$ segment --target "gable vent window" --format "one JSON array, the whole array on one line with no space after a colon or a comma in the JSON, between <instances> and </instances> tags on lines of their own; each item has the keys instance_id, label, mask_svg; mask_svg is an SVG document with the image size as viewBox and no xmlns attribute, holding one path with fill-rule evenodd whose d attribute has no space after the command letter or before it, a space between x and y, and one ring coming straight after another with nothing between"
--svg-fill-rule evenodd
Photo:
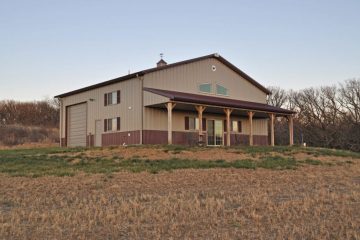
<instances>
[{"instance_id":1,"label":"gable vent window","mask_svg":"<svg viewBox=\"0 0 360 240\"><path fill-rule=\"evenodd\" d=\"M119 104L120 102L120 90L119 90L117 91L116 91L104 94L104 106Z\"/></svg>"},{"instance_id":2,"label":"gable vent window","mask_svg":"<svg viewBox=\"0 0 360 240\"><path fill-rule=\"evenodd\" d=\"M203 93L212 93L212 87L211 83L203 83L205 84L200 84L199 87L199 91Z\"/></svg>"},{"instance_id":3,"label":"gable vent window","mask_svg":"<svg viewBox=\"0 0 360 240\"><path fill-rule=\"evenodd\" d=\"M228 89L220 85L216 84L216 94L220 95L224 95L227 96L228 94Z\"/></svg>"}]
</instances>

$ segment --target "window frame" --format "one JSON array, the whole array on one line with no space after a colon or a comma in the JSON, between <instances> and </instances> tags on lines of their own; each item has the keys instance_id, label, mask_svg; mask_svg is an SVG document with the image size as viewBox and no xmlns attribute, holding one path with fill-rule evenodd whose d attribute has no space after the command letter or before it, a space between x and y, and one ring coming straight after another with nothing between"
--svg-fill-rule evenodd
<instances>
[{"instance_id":1,"label":"window frame","mask_svg":"<svg viewBox=\"0 0 360 240\"><path fill-rule=\"evenodd\" d=\"M198 131L199 129L199 118L195 116L188 116L189 125L188 123L189 129L187 130L192 131Z\"/></svg>"},{"instance_id":2,"label":"window frame","mask_svg":"<svg viewBox=\"0 0 360 240\"><path fill-rule=\"evenodd\" d=\"M121 118L119 117L111 117L113 118L108 118L104 119L106 122L105 127L105 131L103 132L117 132L121 130Z\"/></svg>"},{"instance_id":3,"label":"window frame","mask_svg":"<svg viewBox=\"0 0 360 240\"><path fill-rule=\"evenodd\" d=\"M114 91L108 92L104 94L106 99L104 104L105 106L109 106L116 105L121 103L121 92L120 90L116 90Z\"/></svg>"},{"instance_id":4,"label":"window frame","mask_svg":"<svg viewBox=\"0 0 360 240\"><path fill-rule=\"evenodd\" d=\"M231 131L237 133L242 133L242 124L242 120L231 120ZM237 130L234 130L234 122L236 125ZM241 126L239 126L239 122L240 124Z\"/></svg>"},{"instance_id":5,"label":"window frame","mask_svg":"<svg viewBox=\"0 0 360 240\"><path fill-rule=\"evenodd\" d=\"M209 82L206 82L202 83L198 83L198 89L197 89L199 93L208 94L214 94L213 88L213 84ZM210 85L210 92L205 91L201 91L200 87L202 86L200 85L207 85L205 84Z\"/></svg>"},{"instance_id":6,"label":"window frame","mask_svg":"<svg viewBox=\"0 0 360 240\"><path fill-rule=\"evenodd\" d=\"M199 126L200 128L199 122L199 118L195 116L186 116L185 119L186 122L187 120L187 123L185 123L185 130L188 131L199 131Z\"/></svg>"},{"instance_id":7,"label":"window frame","mask_svg":"<svg viewBox=\"0 0 360 240\"><path fill-rule=\"evenodd\" d=\"M231 127L231 131L234 132L239 132L239 130L238 121L236 120L232 120L231 123L232 124ZM236 126L236 129L234 129L234 126Z\"/></svg>"},{"instance_id":8,"label":"window frame","mask_svg":"<svg viewBox=\"0 0 360 240\"><path fill-rule=\"evenodd\" d=\"M215 93L216 95L225 96L229 96L229 89L222 85L218 83L216 83L215 86ZM226 90L226 94L219 93L218 91L218 87L220 87Z\"/></svg>"}]
</instances>

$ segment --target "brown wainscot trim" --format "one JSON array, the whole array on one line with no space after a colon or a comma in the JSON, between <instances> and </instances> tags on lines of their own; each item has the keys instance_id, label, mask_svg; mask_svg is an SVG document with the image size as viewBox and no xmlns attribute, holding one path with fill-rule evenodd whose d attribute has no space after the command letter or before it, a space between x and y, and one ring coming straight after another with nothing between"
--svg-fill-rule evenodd
<instances>
[{"instance_id":1,"label":"brown wainscot trim","mask_svg":"<svg viewBox=\"0 0 360 240\"><path fill-rule=\"evenodd\" d=\"M243 134L231 133L230 138L231 146L241 145L248 146L249 144L249 135L247 134ZM268 136L266 135L253 135L253 141L254 145L265 146L269 145L268 144ZM226 132L224 135L224 144L226 144Z\"/></svg>"},{"instance_id":2,"label":"brown wainscot trim","mask_svg":"<svg viewBox=\"0 0 360 240\"><path fill-rule=\"evenodd\" d=\"M67 145L67 141L66 140L68 139L64 138L61 138L61 147L66 147Z\"/></svg>"},{"instance_id":3,"label":"brown wainscot trim","mask_svg":"<svg viewBox=\"0 0 360 240\"><path fill-rule=\"evenodd\" d=\"M265 146L269 145L268 144L268 136L266 135L253 135L253 141L254 145Z\"/></svg>"},{"instance_id":4,"label":"brown wainscot trim","mask_svg":"<svg viewBox=\"0 0 360 240\"><path fill-rule=\"evenodd\" d=\"M173 144L182 145L196 145L198 141L198 132L192 131L173 131L172 134L172 140ZM167 144L168 142L167 135L167 131L157 130L143 130L143 144Z\"/></svg>"},{"instance_id":5,"label":"brown wainscot trim","mask_svg":"<svg viewBox=\"0 0 360 240\"><path fill-rule=\"evenodd\" d=\"M102 146L122 145L125 144L127 145L138 144L140 143L140 131L138 130L134 131L116 132L111 132L103 133L102 136Z\"/></svg>"}]
</instances>

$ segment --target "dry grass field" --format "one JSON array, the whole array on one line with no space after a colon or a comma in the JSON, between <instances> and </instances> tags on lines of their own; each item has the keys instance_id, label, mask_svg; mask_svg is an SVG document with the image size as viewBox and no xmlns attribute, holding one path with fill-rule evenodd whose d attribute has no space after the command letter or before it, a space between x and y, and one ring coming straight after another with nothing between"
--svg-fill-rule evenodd
<instances>
[{"instance_id":1,"label":"dry grass field","mask_svg":"<svg viewBox=\"0 0 360 240\"><path fill-rule=\"evenodd\" d=\"M175 146L149 146L147 147L119 147L84 149L36 148L24 149L8 149L0 150L0 239L360 239L360 153L324 149L291 147L190 148Z\"/></svg>"}]
</instances>

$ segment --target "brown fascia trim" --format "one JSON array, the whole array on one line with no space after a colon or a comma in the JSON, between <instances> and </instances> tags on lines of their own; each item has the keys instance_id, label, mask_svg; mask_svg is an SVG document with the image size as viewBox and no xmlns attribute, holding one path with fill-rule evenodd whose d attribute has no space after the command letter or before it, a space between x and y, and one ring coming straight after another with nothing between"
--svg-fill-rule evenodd
<instances>
[{"instance_id":1,"label":"brown fascia trim","mask_svg":"<svg viewBox=\"0 0 360 240\"><path fill-rule=\"evenodd\" d=\"M148 69L113 79L93 85L86 87L55 96L55 98L60 98L69 96L97 88L109 85L123 81L142 76L148 73L154 72L174 67L191 63L211 58L215 58L238 74L268 95L272 93L266 88L238 68L234 65L218 54L211 54L209 55L178 62Z\"/></svg>"},{"instance_id":2,"label":"brown fascia trim","mask_svg":"<svg viewBox=\"0 0 360 240\"><path fill-rule=\"evenodd\" d=\"M204 95L195 94L166 90L150 88L143 88L143 90L149 92L169 98L169 100L174 101L188 103L195 103L209 105L228 107L245 109L254 110L284 114L288 115L295 114L296 112L289 110L272 106L267 104L253 102L233 99L224 98Z\"/></svg>"},{"instance_id":3,"label":"brown fascia trim","mask_svg":"<svg viewBox=\"0 0 360 240\"><path fill-rule=\"evenodd\" d=\"M259 83L251 77L231 63L224 58L220 56L219 55L217 59L225 65L244 78L257 87L261 90L268 95L272 94L271 93L268 89Z\"/></svg>"},{"instance_id":4,"label":"brown fascia trim","mask_svg":"<svg viewBox=\"0 0 360 240\"><path fill-rule=\"evenodd\" d=\"M87 91L101 87L113 84L130 79L137 77L142 76L141 72L137 72L137 73L130 74L122 77L117 78L103 82L97 84L82 88L72 91L62 94L56 96L53 98L61 98L73 95L79 93Z\"/></svg>"}]
</instances>

